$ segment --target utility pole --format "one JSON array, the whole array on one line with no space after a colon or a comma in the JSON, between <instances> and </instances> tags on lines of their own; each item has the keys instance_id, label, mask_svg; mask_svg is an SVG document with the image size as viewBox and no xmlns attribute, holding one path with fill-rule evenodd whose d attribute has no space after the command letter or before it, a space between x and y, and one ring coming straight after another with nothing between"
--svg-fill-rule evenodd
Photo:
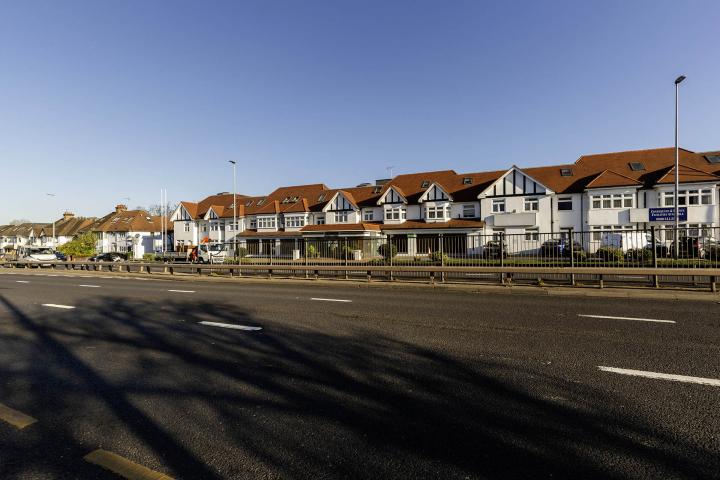
<instances>
[{"instance_id":1,"label":"utility pole","mask_svg":"<svg viewBox=\"0 0 720 480\"><path fill-rule=\"evenodd\" d=\"M679 244L680 240L679 235L679 157L678 133L679 129L679 84L687 77L680 75L675 81L675 161L675 190L674 194L675 220L675 250L674 254L676 259L679 258Z\"/></svg>"},{"instance_id":2,"label":"utility pole","mask_svg":"<svg viewBox=\"0 0 720 480\"><path fill-rule=\"evenodd\" d=\"M237 203L236 194L237 190L236 167L236 161L230 159L228 163L232 164L233 172L233 248L234 256L237 262L238 253L237 244Z\"/></svg>"}]
</instances>

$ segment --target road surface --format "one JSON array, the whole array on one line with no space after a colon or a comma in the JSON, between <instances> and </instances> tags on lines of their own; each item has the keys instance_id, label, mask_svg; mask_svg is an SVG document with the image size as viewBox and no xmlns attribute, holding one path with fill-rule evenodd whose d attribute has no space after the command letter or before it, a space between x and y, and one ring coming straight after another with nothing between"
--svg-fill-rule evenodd
<instances>
[{"instance_id":1,"label":"road surface","mask_svg":"<svg viewBox=\"0 0 720 480\"><path fill-rule=\"evenodd\" d=\"M50 274L4 272L0 274L0 477L4 479L110 479L122 477L83 458L100 448L149 469L182 479L378 478L719 478L720 467L720 306L715 302L487 294L419 288L386 289L341 285L237 284ZM33 422L19 429L24 417Z\"/></svg>"}]
</instances>

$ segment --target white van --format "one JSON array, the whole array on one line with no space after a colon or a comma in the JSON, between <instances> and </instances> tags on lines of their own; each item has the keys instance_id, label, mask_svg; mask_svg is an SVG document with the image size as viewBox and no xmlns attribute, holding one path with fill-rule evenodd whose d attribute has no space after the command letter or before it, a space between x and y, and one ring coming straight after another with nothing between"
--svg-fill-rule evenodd
<instances>
[{"instance_id":1,"label":"white van","mask_svg":"<svg viewBox=\"0 0 720 480\"><path fill-rule=\"evenodd\" d=\"M603 233L601 240L601 246L605 246L619 248L626 254L629 250L644 249L652 250L652 236L650 232L644 231L618 231L620 232ZM662 243L657 239L656 245L662 245Z\"/></svg>"},{"instance_id":2,"label":"white van","mask_svg":"<svg viewBox=\"0 0 720 480\"><path fill-rule=\"evenodd\" d=\"M198 246L198 256L197 261L200 263L211 263L209 264L223 263L227 256L227 252L223 243L205 243Z\"/></svg>"},{"instance_id":3,"label":"white van","mask_svg":"<svg viewBox=\"0 0 720 480\"><path fill-rule=\"evenodd\" d=\"M17 259L21 262L25 262L39 266L50 266L50 262L57 262L57 257L55 251L49 247L28 246L24 246L19 249Z\"/></svg>"}]
</instances>

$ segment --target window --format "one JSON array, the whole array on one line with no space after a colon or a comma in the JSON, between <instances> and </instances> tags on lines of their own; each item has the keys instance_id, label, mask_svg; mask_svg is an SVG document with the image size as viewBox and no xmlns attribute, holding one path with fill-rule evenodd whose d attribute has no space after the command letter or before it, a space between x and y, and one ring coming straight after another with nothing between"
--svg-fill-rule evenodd
<instances>
[{"instance_id":1,"label":"window","mask_svg":"<svg viewBox=\"0 0 720 480\"><path fill-rule=\"evenodd\" d=\"M190 223L185 223L184 226L184 231L186 232L190 232Z\"/></svg>"},{"instance_id":2,"label":"window","mask_svg":"<svg viewBox=\"0 0 720 480\"><path fill-rule=\"evenodd\" d=\"M304 227L305 225L305 217L303 216L288 216L290 217L285 217L285 227L288 228L297 228Z\"/></svg>"},{"instance_id":3,"label":"window","mask_svg":"<svg viewBox=\"0 0 720 480\"><path fill-rule=\"evenodd\" d=\"M690 190L678 190L678 206L695 205L712 205L713 195L712 189L694 189ZM672 191L661 192L661 206L674 206L674 192Z\"/></svg>"},{"instance_id":4,"label":"window","mask_svg":"<svg viewBox=\"0 0 720 480\"><path fill-rule=\"evenodd\" d=\"M493 240L497 241L501 239L504 234L505 230L502 228L496 228L492 230L492 236Z\"/></svg>"},{"instance_id":5,"label":"window","mask_svg":"<svg viewBox=\"0 0 720 480\"><path fill-rule=\"evenodd\" d=\"M524 203L524 210L527 212L534 212L539 210L539 199L535 198L525 198Z\"/></svg>"},{"instance_id":6,"label":"window","mask_svg":"<svg viewBox=\"0 0 720 480\"><path fill-rule=\"evenodd\" d=\"M525 229L525 240L530 241L535 241L539 240L539 229L537 228L529 228Z\"/></svg>"},{"instance_id":7,"label":"window","mask_svg":"<svg viewBox=\"0 0 720 480\"><path fill-rule=\"evenodd\" d=\"M558 210L561 211L569 211L573 209L572 198L573 197L562 197L558 198Z\"/></svg>"},{"instance_id":8,"label":"window","mask_svg":"<svg viewBox=\"0 0 720 480\"><path fill-rule=\"evenodd\" d=\"M603 233L611 233L612 231L633 230L634 226L622 225L608 225L604 226L595 226L591 227L592 233L592 241L598 241L602 240Z\"/></svg>"},{"instance_id":9,"label":"window","mask_svg":"<svg viewBox=\"0 0 720 480\"><path fill-rule=\"evenodd\" d=\"M561 168L560 171L561 176L566 177L573 176L573 172L571 168Z\"/></svg>"},{"instance_id":10,"label":"window","mask_svg":"<svg viewBox=\"0 0 720 480\"><path fill-rule=\"evenodd\" d=\"M381 192L382 188L382 186L376 185L373 189L373 194L379 194Z\"/></svg>"},{"instance_id":11,"label":"window","mask_svg":"<svg viewBox=\"0 0 720 480\"><path fill-rule=\"evenodd\" d=\"M349 220L349 211L338 211L336 212L335 213L335 222L338 223L347 223Z\"/></svg>"},{"instance_id":12,"label":"window","mask_svg":"<svg viewBox=\"0 0 720 480\"><path fill-rule=\"evenodd\" d=\"M374 219L374 211L372 210L367 210L363 212L363 220L366 221L373 221Z\"/></svg>"},{"instance_id":13,"label":"window","mask_svg":"<svg viewBox=\"0 0 720 480\"><path fill-rule=\"evenodd\" d=\"M262 205L265 201L267 199L263 198L257 201L257 206L258 206Z\"/></svg>"},{"instance_id":14,"label":"window","mask_svg":"<svg viewBox=\"0 0 720 480\"><path fill-rule=\"evenodd\" d=\"M645 169L645 167L643 163L639 162L631 162L630 161L629 166L632 171L644 171Z\"/></svg>"},{"instance_id":15,"label":"window","mask_svg":"<svg viewBox=\"0 0 720 480\"><path fill-rule=\"evenodd\" d=\"M449 205L447 206L442 205L436 206L429 206L429 204L426 208L426 219L447 219L450 215L450 209Z\"/></svg>"},{"instance_id":16,"label":"window","mask_svg":"<svg viewBox=\"0 0 720 480\"><path fill-rule=\"evenodd\" d=\"M712 164L716 164L720 163L720 155L706 155L705 157L708 162Z\"/></svg>"},{"instance_id":17,"label":"window","mask_svg":"<svg viewBox=\"0 0 720 480\"><path fill-rule=\"evenodd\" d=\"M462 214L464 218L471 218L475 217L475 205L469 204L471 205L463 205L463 212Z\"/></svg>"},{"instance_id":18,"label":"window","mask_svg":"<svg viewBox=\"0 0 720 480\"><path fill-rule=\"evenodd\" d=\"M385 220L406 220L406 207L392 207L385 210Z\"/></svg>"},{"instance_id":19,"label":"window","mask_svg":"<svg viewBox=\"0 0 720 480\"><path fill-rule=\"evenodd\" d=\"M251 218L250 221L250 229L256 229L257 227L257 222L256 218Z\"/></svg>"},{"instance_id":20,"label":"window","mask_svg":"<svg viewBox=\"0 0 720 480\"><path fill-rule=\"evenodd\" d=\"M430 183L428 180L423 180L420 187L424 189L429 187Z\"/></svg>"},{"instance_id":21,"label":"window","mask_svg":"<svg viewBox=\"0 0 720 480\"><path fill-rule=\"evenodd\" d=\"M464 177L463 180L463 185L471 185L472 183L472 178L470 177Z\"/></svg>"},{"instance_id":22,"label":"window","mask_svg":"<svg viewBox=\"0 0 720 480\"><path fill-rule=\"evenodd\" d=\"M325 217L323 216L318 216L316 219L316 224L319 225L324 225L325 223Z\"/></svg>"},{"instance_id":23,"label":"window","mask_svg":"<svg viewBox=\"0 0 720 480\"><path fill-rule=\"evenodd\" d=\"M250 200L245 203L245 206L249 207L252 206L253 202L253 200Z\"/></svg>"},{"instance_id":24,"label":"window","mask_svg":"<svg viewBox=\"0 0 720 480\"><path fill-rule=\"evenodd\" d=\"M611 194L595 195L591 196L592 209L609 209L630 208L634 208L634 195L631 193L625 193L623 194Z\"/></svg>"},{"instance_id":25,"label":"window","mask_svg":"<svg viewBox=\"0 0 720 480\"><path fill-rule=\"evenodd\" d=\"M505 199L494 199L492 202L492 212L495 213L504 213L505 211Z\"/></svg>"},{"instance_id":26,"label":"window","mask_svg":"<svg viewBox=\"0 0 720 480\"><path fill-rule=\"evenodd\" d=\"M323 194L320 194L318 198L318 202L323 202L325 200L326 194L322 193Z\"/></svg>"},{"instance_id":27,"label":"window","mask_svg":"<svg viewBox=\"0 0 720 480\"><path fill-rule=\"evenodd\" d=\"M273 217L258 217L257 222L258 228L276 228L276 219L273 215Z\"/></svg>"},{"instance_id":28,"label":"window","mask_svg":"<svg viewBox=\"0 0 720 480\"><path fill-rule=\"evenodd\" d=\"M205 232L207 232L208 227L207 224L204 224L202 227L202 231Z\"/></svg>"}]
</instances>

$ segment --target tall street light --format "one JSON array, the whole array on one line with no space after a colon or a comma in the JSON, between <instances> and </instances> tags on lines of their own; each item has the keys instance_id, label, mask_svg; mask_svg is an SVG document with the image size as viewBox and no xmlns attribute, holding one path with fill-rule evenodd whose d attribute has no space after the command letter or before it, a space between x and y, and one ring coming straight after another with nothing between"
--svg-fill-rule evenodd
<instances>
[{"instance_id":1,"label":"tall street light","mask_svg":"<svg viewBox=\"0 0 720 480\"><path fill-rule=\"evenodd\" d=\"M678 199L679 185L679 151L678 140L679 118L679 84L687 78L681 75L675 81L675 161L675 190L674 194L675 218L675 259L679 258L679 203Z\"/></svg>"},{"instance_id":2,"label":"tall street light","mask_svg":"<svg viewBox=\"0 0 720 480\"><path fill-rule=\"evenodd\" d=\"M233 241L234 255L236 259L238 255L237 244L237 210L236 193L237 189L236 180L236 161L230 159L228 163L232 164L233 172Z\"/></svg>"},{"instance_id":3,"label":"tall street light","mask_svg":"<svg viewBox=\"0 0 720 480\"><path fill-rule=\"evenodd\" d=\"M55 237L55 221L53 216L52 229L53 247L55 247L56 243L57 243ZM53 193L46 193L46 195L54 198L57 196Z\"/></svg>"}]
</instances>

